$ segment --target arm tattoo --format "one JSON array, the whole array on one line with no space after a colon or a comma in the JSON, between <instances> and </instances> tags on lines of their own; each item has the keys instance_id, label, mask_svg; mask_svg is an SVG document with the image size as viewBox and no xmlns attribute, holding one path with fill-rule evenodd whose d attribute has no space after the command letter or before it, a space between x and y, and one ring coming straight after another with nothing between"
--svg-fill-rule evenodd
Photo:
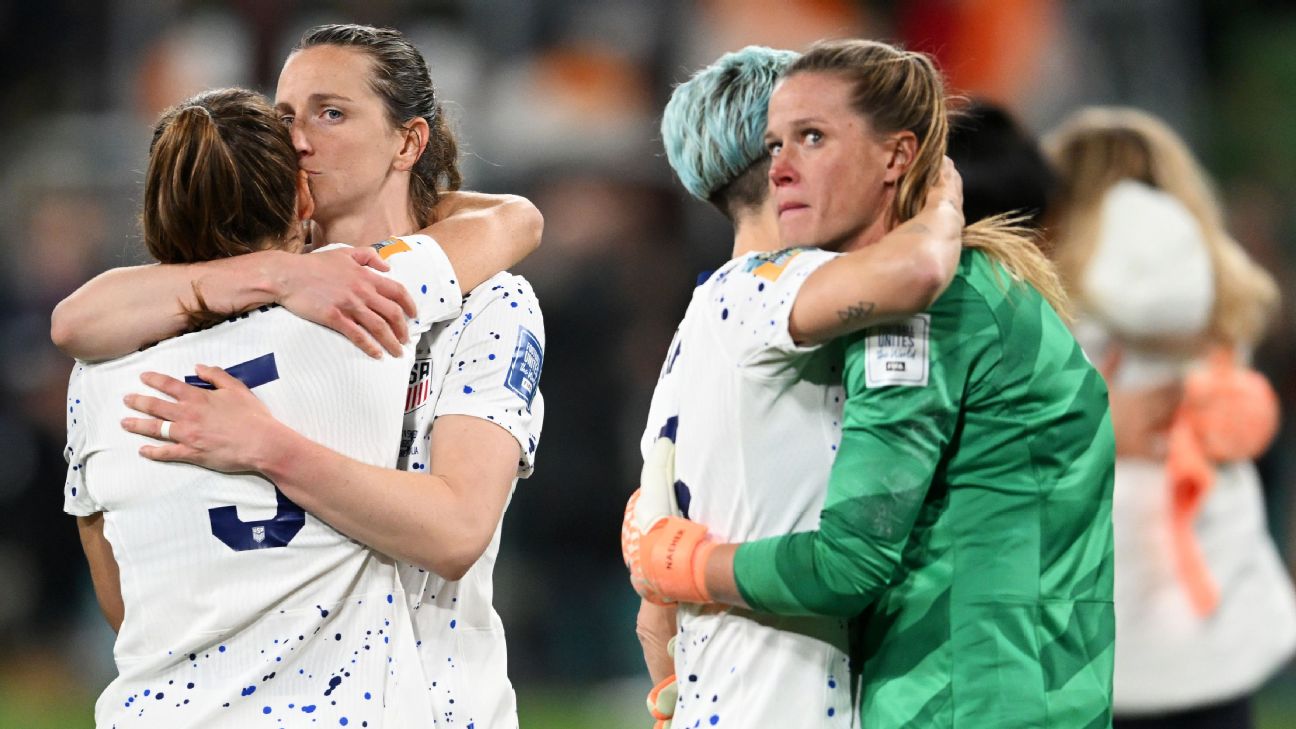
<instances>
[{"instance_id":1,"label":"arm tattoo","mask_svg":"<svg viewBox=\"0 0 1296 729\"><path fill-rule=\"evenodd\" d=\"M837 312L840 321L844 324L861 321L871 316L876 307L875 302L861 301Z\"/></svg>"}]
</instances>

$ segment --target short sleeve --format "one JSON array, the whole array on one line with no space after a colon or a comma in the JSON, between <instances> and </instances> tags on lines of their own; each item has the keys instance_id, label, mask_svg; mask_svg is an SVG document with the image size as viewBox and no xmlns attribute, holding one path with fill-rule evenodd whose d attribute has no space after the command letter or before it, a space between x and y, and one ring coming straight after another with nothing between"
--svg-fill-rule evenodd
<instances>
[{"instance_id":1,"label":"short sleeve","mask_svg":"<svg viewBox=\"0 0 1296 729\"><path fill-rule=\"evenodd\" d=\"M811 248L795 248L774 252L751 254L735 260L716 273L711 283L699 291L705 317L718 340L740 367L755 368L780 365L801 355L814 351L821 345L801 346L793 341L789 332L790 312L803 284L812 273L838 254Z\"/></svg>"},{"instance_id":2,"label":"short sleeve","mask_svg":"<svg viewBox=\"0 0 1296 729\"><path fill-rule=\"evenodd\" d=\"M385 275L400 282L414 298L418 312L411 322L411 336L428 331L433 324L456 317L462 305L461 289L451 263L437 242L427 235L408 235L389 239L373 246L391 268Z\"/></svg>"},{"instance_id":3,"label":"short sleeve","mask_svg":"<svg viewBox=\"0 0 1296 729\"><path fill-rule=\"evenodd\" d=\"M64 450L64 458L68 465L64 489L64 511L74 516L89 516L104 510L93 498L86 484L86 465L89 455L89 424L87 418L89 402L85 392L85 365L78 361L73 368L68 387L67 406L67 443Z\"/></svg>"},{"instance_id":4,"label":"short sleeve","mask_svg":"<svg viewBox=\"0 0 1296 729\"><path fill-rule=\"evenodd\" d=\"M485 419L498 424L513 435L521 448L518 477L527 477L532 473L543 420L543 400L538 387L544 362L545 333L540 307L529 283L519 276L499 275L482 284L467 297L464 313L465 325L452 355L442 394L437 401L434 416L464 415Z\"/></svg>"}]
</instances>

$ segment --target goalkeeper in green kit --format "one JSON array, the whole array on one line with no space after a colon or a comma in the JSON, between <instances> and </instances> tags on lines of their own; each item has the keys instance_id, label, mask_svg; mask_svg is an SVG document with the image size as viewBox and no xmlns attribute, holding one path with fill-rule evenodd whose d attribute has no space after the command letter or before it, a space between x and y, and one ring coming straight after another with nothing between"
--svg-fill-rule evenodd
<instances>
[{"instance_id":1,"label":"goalkeeper in green kit","mask_svg":"<svg viewBox=\"0 0 1296 729\"><path fill-rule=\"evenodd\" d=\"M622 545L637 590L650 601L730 604L778 614L858 617L859 723L868 729L896 727L1109 727L1114 644L1111 506L1114 452L1105 385L1058 316L1064 298L1054 270L1029 240L1002 220L991 219L966 228L962 261L953 283L927 313L846 338L844 428L818 530L740 544L716 544L701 525L670 514L671 477L646 480L626 513ZM872 243L917 212L941 165L948 133L942 79L928 57L882 43L856 40L818 44L792 65L770 99L767 139L780 234L785 244L847 250ZM839 313L845 319L873 309L869 301Z\"/></svg>"}]
</instances>

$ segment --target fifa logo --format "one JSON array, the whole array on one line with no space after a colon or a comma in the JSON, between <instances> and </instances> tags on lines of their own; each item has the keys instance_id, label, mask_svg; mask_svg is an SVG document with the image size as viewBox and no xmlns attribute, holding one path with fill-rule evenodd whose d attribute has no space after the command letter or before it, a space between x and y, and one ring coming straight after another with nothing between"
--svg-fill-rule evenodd
<instances>
[{"instance_id":1,"label":"fifa logo","mask_svg":"<svg viewBox=\"0 0 1296 729\"><path fill-rule=\"evenodd\" d=\"M252 538L255 543L263 543L265 539L265 526L254 526L252 529Z\"/></svg>"}]
</instances>

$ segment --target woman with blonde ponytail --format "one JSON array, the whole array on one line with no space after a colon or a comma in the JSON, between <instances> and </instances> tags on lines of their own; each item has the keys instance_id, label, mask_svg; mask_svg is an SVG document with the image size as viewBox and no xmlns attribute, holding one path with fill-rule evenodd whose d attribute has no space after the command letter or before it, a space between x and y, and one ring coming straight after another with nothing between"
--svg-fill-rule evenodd
<instances>
[{"instance_id":1,"label":"woman with blonde ponytail","mask_svg":"<svg viewBox=\"0 0 1296 729\"><path fill-rule=\"evenodd\" d=\"M1061 184L1050 226L1057 262L1077 307L1077 335L1094 361L1103 362L1110 387L1117 454L1113 511L1117 572L1115 591L1118 636L1114 694L1115 726L1123 729L1251 727L1250 696L1296 652L1296 595L1266 527L1260 481L1251 460L1267 447L1277 425L1276 399L1264 378L1243 366L1279 296L1274 282L1223 228L1223 217L1206 176L1183 141L1163 121L1135 109L1091 108L1074 113L1044 140Z\"/></svg>"},{"instance_id":2,"label":"woman with blonde ponytail","mask_svg":"<svg viewBox=\"0 0 1296 729\"><path fill-rule=\"evenodd\" d=\"M646 520L638 503L628 510L622 541L639 594L656 600L724 604L787 616L816 615L857 619L860 641L858 724L867 727L1104 727L1110 722L1113 641L1111 496L1114 449L1104 382L1085 357L1060 315L1066 300L1054 268L1009 218L998 217L969 226L958 271L948 289L926 312L845 337L843 428L817 529L741 543L716 544L704 526L676 516ZM875 244L890 231L913 221L942 164L948 131L942 78L929 57L880 42L854 40L817 44L790 66L770 100L766 141L782 242L846 252ZM671 490L677 470L666 484L644 481L640 504ZM707 636L683 635L680 640L707 641ZM690 482L694 495L709 485Z\"/></svg>"}]
</instances>

